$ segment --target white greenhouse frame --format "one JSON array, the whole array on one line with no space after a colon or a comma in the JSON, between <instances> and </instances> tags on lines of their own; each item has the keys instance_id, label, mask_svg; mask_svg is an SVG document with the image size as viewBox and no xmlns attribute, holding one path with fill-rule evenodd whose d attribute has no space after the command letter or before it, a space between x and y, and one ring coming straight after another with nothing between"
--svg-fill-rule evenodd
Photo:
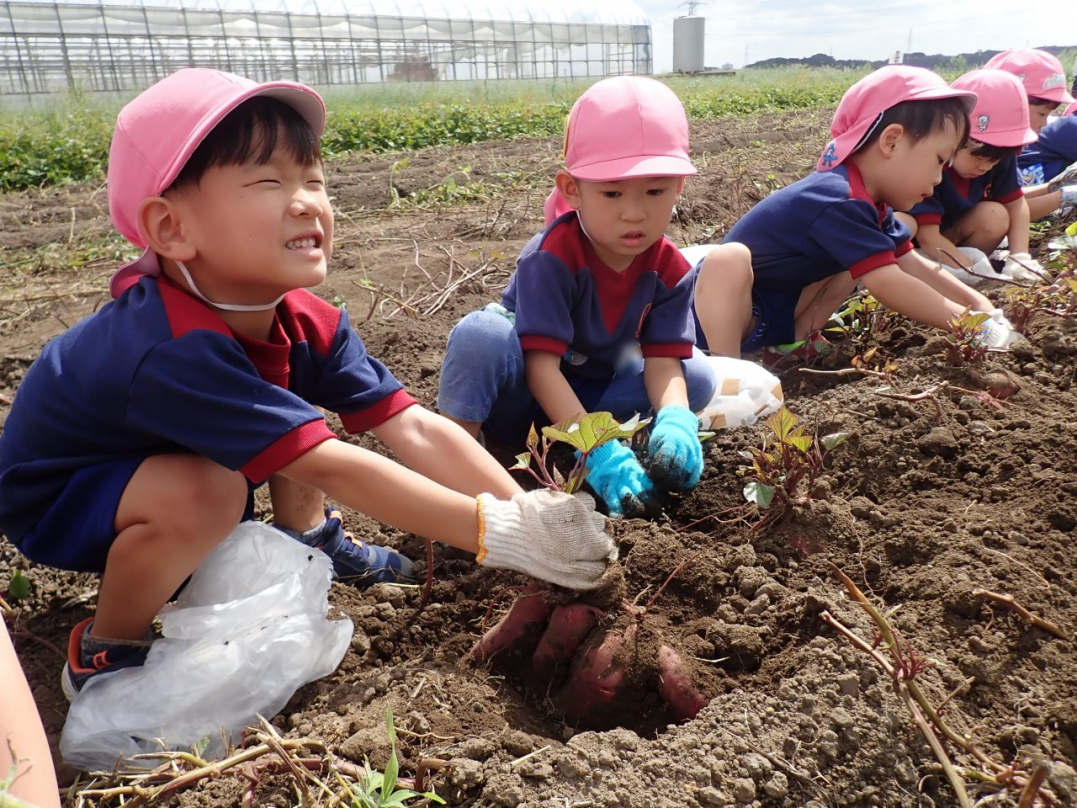
<instances>
[{"instance_id":1,"label":"white greenhouse frame","mask_svg":"<svg viewBox=\"0 0 1077 808\"><path fill-rule=\"evenodd\" d=\"M508 0L470 3L465 0L299 0L62 0L0 0L0 95L31 95L69 90L121 92L140 89L184 66L216 67L258 80L287 79L319 86L398 81L463 80L576 77L650 73L652 69L651 27L647 16L632 0L543 0L532 5Z\"/></svg>"}]
</instances>

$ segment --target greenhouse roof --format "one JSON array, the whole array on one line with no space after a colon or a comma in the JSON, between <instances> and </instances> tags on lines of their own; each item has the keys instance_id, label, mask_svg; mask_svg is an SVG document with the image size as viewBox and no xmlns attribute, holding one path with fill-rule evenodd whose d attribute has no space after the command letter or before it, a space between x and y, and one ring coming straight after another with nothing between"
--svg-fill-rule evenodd
<instances>
[{"instance_id":1,"label":"greenhouse roof","mask_svg":"<svg viewBox=\"0 0 1077 808\"><path fill-rule=\"evenodd\" d=\"M375 0L61 0L61 5L77 5L161 8L185 8L189 10L220 9L226 11L365 16L409 17L447 19L600 24L617 25L650 25L646 12L630 0L543 0L529 4L511 0ZM45 5L55 5L54 0L40 0Z\"/></svg>"}]
</instances>

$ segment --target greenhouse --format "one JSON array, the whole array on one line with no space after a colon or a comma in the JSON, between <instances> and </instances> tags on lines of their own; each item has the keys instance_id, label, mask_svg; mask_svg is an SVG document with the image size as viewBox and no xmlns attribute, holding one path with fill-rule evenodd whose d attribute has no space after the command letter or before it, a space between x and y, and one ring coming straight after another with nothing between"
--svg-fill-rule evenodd
<instances>
[{"instance_id":1,"label":"greenhouse","mask_svg":"<svg viewBox=\"0 0 1077 808\"><path fill-rule=\"evenodd\" d=\"M30 95L69 90L94 92L136 90L184 66L207 66L232 71L258 80L289 79L317 86L402 81L431 81L579 77L652 72L651 27L646 14L630 0L545 0L531 4L510 1L469 3L462 0L303 0L299 2L271 0L0 0L0 94Z\"/></svg>"}]
</instances>

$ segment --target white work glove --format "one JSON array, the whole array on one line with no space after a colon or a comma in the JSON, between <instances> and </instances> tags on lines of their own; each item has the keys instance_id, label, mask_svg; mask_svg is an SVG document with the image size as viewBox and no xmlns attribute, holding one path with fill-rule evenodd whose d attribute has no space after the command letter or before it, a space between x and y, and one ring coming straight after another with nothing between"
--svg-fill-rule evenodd
<instances>
[{"instance_id":1,"label":"white work glove","mask_svg":"<svg viewBox=\"0 0 1077 808\"><path fill-rule=\"evenodd\" d=\"M1047 183L1047 188L1049 192L1054 192L1064 186L1077 183L1077 162L1074 162Z\"/></svg>"},{"instance_id":2,"label":"white work glove","mask_svg":"<svg viewBox=\"0 0 1077 808\"><path fill-rule=\"evenodd\" d=\"M974 287L987 280L998 275L986 254L976 248L962 247L957 250L972 263L968 269L961 267L953 267L941 262L943 269L966 285Z\"/></svg>"},{"instance_id":3,"label":"white work glove","mask_svg":"<svg viewBox=\"0 0 1077 808\"><path fill-rule=\"evenodd\" d=\"M617 547L605 532L606 518L594 510L594 499L586 494L572 494L540 489L515 495L510 501L499 500L487 492L477 497L480 528L478 562L489 567L515 570L570 589L583 590L597 588L609 562L617 558Z\"/></svg>"},{"instance_id":4,"label":"white work glove","mask_svg":"<svg viewBox=\"0 0 1077 808\"><path fill-rule=\"evenodd\" d=\"M981 332L977 341L984 347L999 350L1007 350L1020 336L1013 328L1001 309L995 309L988 312L973 311L969 314L989 314L989 319L983 324Z\"/></svg>"},{"instance_id":5,"label":"white work glove","mask_svg":"<svg viewBox=\"0 0 1077 808\"><path fill-rule=\"evenodd\" d=\"M1028 282L1046 282L1048 275L1041 265L1027 253L1010 253L1006 259L1001 274L1015 281Z\"/></svg>"}]
</instances>

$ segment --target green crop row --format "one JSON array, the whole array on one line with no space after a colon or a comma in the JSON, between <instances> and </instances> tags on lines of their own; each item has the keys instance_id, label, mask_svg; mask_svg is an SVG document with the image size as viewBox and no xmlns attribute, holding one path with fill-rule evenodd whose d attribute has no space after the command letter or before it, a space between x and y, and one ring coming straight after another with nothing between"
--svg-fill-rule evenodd
<instances>
[{"instance_id":1,"label":"green crop row","mask_svg":"<svg viewBox=\"0 0 1077 808\"><path fill-rule=\"evenodd\" d=\"M357 88L350 94L336 87L328 96L329 113L323 147L327 157L352 152L397 152L433 146L449 146L520 137L546 137L560 134L571 103L587 82L519 83L516 97L503 87L492 94L472 87L427 85L423 95L402 101L402 90ZM98 180L102 177L118 104L90 104L76 97L44 110L6 110L0 128L0 190L14 190L62 183ZM701 78L675 77L669 82L682 98L690 118L702 119L745 115L835 104L846 88L862 74L853 72L799 70L743 73L733 77Z\"/></svg>"}]
</instances>

